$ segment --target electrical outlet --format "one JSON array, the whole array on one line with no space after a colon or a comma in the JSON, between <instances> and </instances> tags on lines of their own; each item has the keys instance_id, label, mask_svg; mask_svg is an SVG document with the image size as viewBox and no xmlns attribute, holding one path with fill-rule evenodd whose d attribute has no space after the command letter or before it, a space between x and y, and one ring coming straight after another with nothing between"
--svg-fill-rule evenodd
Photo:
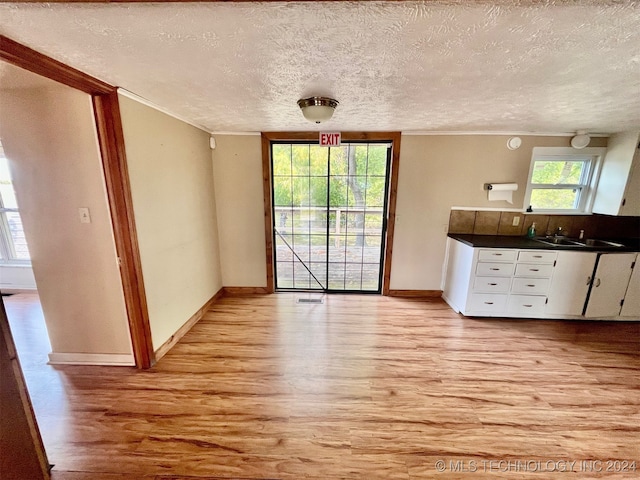
<instances>
[{"instance_id":1,"label":"electrical outlet","mask_svg":"<svg viewBox=\"0 0 640 480\"><path fill-rule=\"evenodd\" d=\"M89 208L84 207L80 207L82 208L79 208L79 212L80 222L83 223L91 223L90 213Z\"/></svg>"},{"instance_id":2,"label":"electrical outlet","mask_svg":"<svg viewBox=\"0 0 640 480\"><path fill-rule=\"evenodd\" d=\"M512 226L519 226L520 222L520 216L514 216L512 222Z\"/></svg>"}]
</instances>

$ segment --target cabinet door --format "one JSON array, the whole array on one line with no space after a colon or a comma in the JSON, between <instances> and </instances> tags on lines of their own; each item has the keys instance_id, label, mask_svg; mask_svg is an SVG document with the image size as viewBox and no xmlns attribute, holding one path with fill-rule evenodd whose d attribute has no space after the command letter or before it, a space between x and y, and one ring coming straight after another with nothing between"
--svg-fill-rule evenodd
<instances>
[{"instance_id":1,"label":"cabinet door","mask_svg":"<svg viewBox=\"0 0 640 480\"><path fill-rule=\"evenodd\" d=\"M609 138L607 152L603 160L597 187L595 192L593 205L592 209L593 213L600 213L614 215L639 215L637 201L637 191L632 190L638 180L635 176L637 172L631 178L633 163L638 161L636 153L639 137L637 130L617 133Z\"/></svg>"},{"instance_id":2,"label":"cabinet door","mask_svg":"<svg viewBox=\"0 0 640 480\"><path fill-rule=\"evenodd\" d=\"M546 313L552 315L582 315L586 300L590 283L594 270L597 253L593 252L575 252L559 251L549 290Z\"/></svg>"},{"instance_id":3,"label":"cabinet door","mask_svg":"<svg viewBox=\"0 0 640 480\"><path fill-rule=\"evenodd\" d=\"M631 317L640 320L640 266L638 262L640 259L640 254L636 257L636 261L626 293L623 306L621 312L621 316Z\"/></svg>"},{"instance_id":4,"label":"cabinet door","mask_svg":"<svg viewBox=\"0 0 640 480\"><path fill-rule=\"evenodd\" d=\"M635 252L625 254L601 254L593 281L591 292L587 307L586 316L594 318L616 316L620 314L621 308L621 302L624 298L629 282L632 271L631 267L636 256Z\"/></svg>"},{"instance_id":5,"label":"cabinet door","mask_svg":"<svg viewBox=\"0 0 640 480\"><path fill-rule=\"evenodd\" d=\"M626 187L625 194L620 211L623 216L640 216L640 147L637 148L635 153L631 172L630 172Z\"/></svg>"}]
</instances>

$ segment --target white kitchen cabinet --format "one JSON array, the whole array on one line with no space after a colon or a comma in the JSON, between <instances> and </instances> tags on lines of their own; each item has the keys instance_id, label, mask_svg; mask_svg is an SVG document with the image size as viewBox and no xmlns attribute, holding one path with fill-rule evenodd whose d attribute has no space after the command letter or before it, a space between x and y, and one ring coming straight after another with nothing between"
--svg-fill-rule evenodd
<instances>
[{"instance_id":1,"label":"white kitchen cabinet","mask_svg":"<svg viewBox=\"0 0 640 480\"><path fill-rule=\"evenodd\" d=\"M640 320L640 253L636 257L633 270L627 289L620 315L624 317L630 317L631 319Z\"/></svg>"},{"instance_id":2,"label":"white kitchen cabinet","mask_svg":"<svg viewBox=\"0 0 640 480\"><path fill-rule=\"evenodd\" d=\"M543 318L547 297L553 271L553 265L557 255L556 251L506 249L498 248L475 248L458 241L448 239L448 258L443 297L455 310L465 315L480 316L502 316Z\"/></svg>"},{"instance_id":3,"label":"white kitchen cabinet","mask_svg":"<svg viewBox=\"0 0 640 480\"><path fill-rule=\"evenodd\" d=\"M615 134L609 138L607 152L602 163L600 174L596 190L592 209L594 213L629 216L640 216L640 154L638 147L640 136L639 132L625 132Z\"/></svg>"},{"instance_id":4,"label":"white kitchen cabinet","mask_svg":"<svg viewBox=\"0 0 640 480\"><path fill-rule=\"evenodd\" d=\"M585 315L588 318L601 319L620 316L623 301L628 288L634 262L636 258L636 253L606 253L600 255L593 281Z\"/></svg>"},{"instance_id":5,"label":"white kitchen cabinet","mask_svg":"<svg viewBox=\"0 0 640 480\"><path fill-rule=\"evenodd\" d=\"M597 257L597 252L583 252L559 251L549 291L546 312L549 316L582 316L594 270Z\"/></svg>"}]
</instances>

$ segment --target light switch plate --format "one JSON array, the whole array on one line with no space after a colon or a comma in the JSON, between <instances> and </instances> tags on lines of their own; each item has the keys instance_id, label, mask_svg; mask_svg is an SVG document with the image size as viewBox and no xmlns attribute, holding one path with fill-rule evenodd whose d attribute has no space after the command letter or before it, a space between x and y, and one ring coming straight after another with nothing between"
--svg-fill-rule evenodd
<instances>
[{"instance_id":1,"label":"light switch plate","mask_svg":"<svg viewBox=\"0 0 640 480\"><path fill-rule=\"evenodd\" d=\"M80 222L83 223L91 223L90 213L89 208L85 207L81 207L80 209L79 207L79 212Z\"/></svg>"},{"instance_id":2,"label":"light switch plate","mask_svg":"<svg viewBox=\"0 0 640 480\"><path fill-rule=\"evenodd\" d=\"M519 226L520 222L520 216L514 216L512 222L512 226Z\"/></svg>"}]
</instances>

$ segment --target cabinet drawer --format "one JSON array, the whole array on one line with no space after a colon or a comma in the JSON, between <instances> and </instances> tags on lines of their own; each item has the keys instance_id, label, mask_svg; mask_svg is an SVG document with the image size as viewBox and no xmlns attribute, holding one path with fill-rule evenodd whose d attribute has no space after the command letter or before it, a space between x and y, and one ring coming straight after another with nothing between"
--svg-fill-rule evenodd
<instances>
[{"instance_id":1,"label":"cabinet drawer","mask_svg":"<svg viewBox=\"0 0 640 480\"><path fill-rule=\"evenodd\" d=\"M553 264L543 264L539 265L535 264L517 264L515 270L515 276L520 277L550 277L552 273L553 269Z\"/></svg>"},{"instance_id":2,"label":"cabinet drawer","mask_svg":"<svg viewBox=\"0 0 640 480\"><path fill-rule=\"evenodd\" d=\"M529 251L519 251L518 258L518 262L537 263L535 264L544 263L552 263L556 260L557 256L557 252L541 251L537 251L533 250Z\"/></svg>"},{"instance_id":3,"label":"cabinet drawer","mask_svg":"<svg viewBox=\"0 0 640 480\"><path fill-rule=\"evenodd\" d=\"M497 315L504 314L507 304L508 295L504 294L484 294L479 293L475 294L472 294L469 303L469 310L474 311L493 312Z\"/></svg>"},{"instance_id":4,"label":"cabinet drawer","mask_svg":"<svg viewBox=\"0 0 640 480\"><path fill-rule=\"evenodd\" d=\"M482 261L511 262L515 260L517 251L516 250L500 249L480 249L478 253L478 260Z\"/></svg>"},{"instance_id":5,"label":"cabinet drawer","mask_svg":"<svg viewBox=\"0 0 640 480\"><path fill-rule=\"evenodd\" d=\"M550 278L533 278L515 277L511 288L511 292L516 293L539 295L544 295L547 293L550 283Z\"/></svg>"},{"instance_id":6,"label":"cabinet drawer","mask_svg":"<svg viewBox=\"0 0 640 480\"><path fill-rule=\"evenodd\" d=\"M521 295L510 295L508 303L508 314L529 315L538 316L543 314L546 304L546 296Z\"/></svg>"},{"instance_id":7,"label":"cabinet drawer","mask_svg":"<svg viewBox=\"0 0 640 480\"><path fill-rule=\"evenodd\" d=\"M481 262L477 264L476 271L477 276L509 276L513 275L514 265L510 263Z\"/></svg>"},{"instance_id":8,"label":"cabinet drawer","mask_svg":"<svg viewBox=\"0 0 640 480\"><path fill-rule=\"evenodd\" d=\"M473 290L479 292L494 292L505 293L509 291L511 281L511 277L483 277L479 276L474 278Z\"/></svg>"}]
</instances>

